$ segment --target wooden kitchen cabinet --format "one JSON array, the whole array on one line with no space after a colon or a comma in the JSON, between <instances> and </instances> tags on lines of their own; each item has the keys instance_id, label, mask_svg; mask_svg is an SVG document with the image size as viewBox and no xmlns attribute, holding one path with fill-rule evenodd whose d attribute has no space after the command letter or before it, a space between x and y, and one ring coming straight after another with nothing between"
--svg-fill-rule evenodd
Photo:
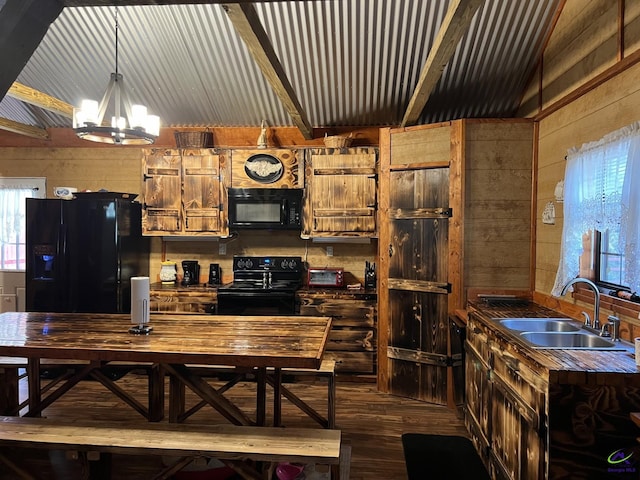
<instances>
[{"instance_id":1,"label":"wooden kitchen cabinet","mask_svg":"<svg viewBox=\"0 0 640 480\"><path fill-rule=\"evenodd\" d=\"M376 374L377 300L375 293L370 293L366 291L350 292L343 290L338 291L327 289L305 289L297 291L297 300L300 315L311 315L330 316L334 318L324 358L336 361L336 372L355 375L372 375Z\"/></svg>"},{"instance_id":2,"label":"wooden kitchen cabinet","mask_svg":"<svg viewBox=\"0 0 640 480\"><path fill-rule=\"evenodd\" d=\"M547 425L546 402L547 383L522 359L513 356L501 347L488 331L474 321L474 314L470 313L465 359L466 387L466 425L494 478L536 480L545 477L545 458Z\"/></svg>"},{"instance_id":3,"label":"wooden kitchen cabinet","mask_svg":"<svg viewBox=\"0 0 640 480\"><path fill-rule=\"evenodd\" d=\"M202 285L184 287L178 284L172 285L166 285L159 283L155 283L150 286L150 310L152 313L179 314L213 314L217 312L217 289L214 287L209 287Z\"/></svg>"},{"instance_id":4,"label":"wooden kitchen cabinet","mask_svg":"<svg viewBox=\"0 0 640 480\"><path fill-rule=\"evenodd\" d=\"M142 169L143 212L142 217L143 235L203 235L226 236L228 230L226 216L225 188L224 183L226 163L226 155L224 151L213 149L147 149L143 150Z\"/></svg>"},{"instance_id":5,"label":"wooden kitchen cabinet","mask_svg":"<svg viewBox=\"0 0 640 480\"><path fill-rule=\"evenodd\" d=\"M306 198L302 234L302 238L339 236L360 237L377 237L376 217L377 205L377 176L378 170L377 149L370 148L326 149L309 149L307 157L305 178L306 182Z\"/></svg>"}]
</instances>

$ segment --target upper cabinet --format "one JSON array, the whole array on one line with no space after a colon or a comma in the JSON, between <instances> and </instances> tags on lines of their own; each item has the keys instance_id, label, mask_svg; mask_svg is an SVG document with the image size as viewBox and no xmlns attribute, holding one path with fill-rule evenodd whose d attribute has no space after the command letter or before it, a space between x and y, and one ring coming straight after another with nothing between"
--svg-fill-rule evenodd
<instances>
[{"instance_id":1,"label":"upper cabinet","mask_svg":"<svg viewBox=\"0 0 640 480\"><path fill-rule=\"evenodd\" d=\"M231 153L232 172L231 187L236 188L304 188L304 155L302 150L288 149L233 149Z\"/></svg>"},{"instance_id":2,"label":"upper cabinet","mask_svg":"<svg viewBox=\"0 0 640 480\"><path fill-rule=\"evenodd\" d=\"M225 179L226 157L223 151L215 149L145 149L143 153L142 170L143 213L142 217L143 233L147 235L211 235L226 236L228 231L225 210Z\"/></svg>"},{"instance_id":3,"label":"upper cabinet","mask_svg":"<svg viewBox=\"0 0 640 480\"><path fill-rule=\"evenodd\" d=\"M378 160L376 148L361 148L333 149L308 149L306 168L306 202L304 215L302 238L339 236L360 237L377 237L376 218Z\"/></svg>"}]
</instances>

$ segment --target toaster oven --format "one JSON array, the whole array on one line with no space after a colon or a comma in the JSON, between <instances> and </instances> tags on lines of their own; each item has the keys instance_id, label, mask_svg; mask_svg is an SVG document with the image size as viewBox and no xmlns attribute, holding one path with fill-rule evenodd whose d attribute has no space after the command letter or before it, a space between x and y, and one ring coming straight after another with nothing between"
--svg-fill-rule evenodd
<instances>
[{"instance_id":1,"label":"toaster oven","mask_svg":"<svg viewBox=\"0 0 640 480\"><path fill-rule=\"evenodd\" d=\"M307 285L310 287L344 287L344 268L324 267L326 268L308 268Z\"/></svg>"}]
</instances>

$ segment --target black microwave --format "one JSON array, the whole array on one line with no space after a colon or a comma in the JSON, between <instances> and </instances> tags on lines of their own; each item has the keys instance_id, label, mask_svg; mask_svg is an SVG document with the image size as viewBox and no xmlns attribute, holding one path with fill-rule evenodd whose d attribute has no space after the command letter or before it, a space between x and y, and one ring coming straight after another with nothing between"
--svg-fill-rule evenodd
<instances>
[{"instance_id":1,"label":"black microwave","mask_svg":"<svg viewBox=\"0 0 640 480\"><path fill-rule=\"evenodd\" d=\"M301 230L301 224L303 189L279 189L257 188L229 188L228 193L228 216L230 229L267 229L290 230Z\"/></svg>"}]
</instances>

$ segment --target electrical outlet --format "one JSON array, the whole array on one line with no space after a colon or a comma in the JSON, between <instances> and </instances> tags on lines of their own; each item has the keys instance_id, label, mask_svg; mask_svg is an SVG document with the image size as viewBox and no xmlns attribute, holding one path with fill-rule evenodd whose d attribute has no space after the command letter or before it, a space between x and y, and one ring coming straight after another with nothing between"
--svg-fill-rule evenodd
<instances>
[{"instance_id":1,"label":"electrical outlet","mask_svg":"<svg viewBox=\"0 0 640 480\"><path fill-rule=\"evenodd\" d=\"M219 243L219 255L226 255L227 251L226 244L222 243Z\"/></svg>"},{"instance_id":2,"label":"electrical outlet","mask_svg":"<svg viewBox=\"0 0 640 480\"><path fill-rule=\"evenodd\" d=\"M333 256L333 247L331 246L327 246L326 249L326 255L330 257Z\"/></svg>"}]
</instances>

